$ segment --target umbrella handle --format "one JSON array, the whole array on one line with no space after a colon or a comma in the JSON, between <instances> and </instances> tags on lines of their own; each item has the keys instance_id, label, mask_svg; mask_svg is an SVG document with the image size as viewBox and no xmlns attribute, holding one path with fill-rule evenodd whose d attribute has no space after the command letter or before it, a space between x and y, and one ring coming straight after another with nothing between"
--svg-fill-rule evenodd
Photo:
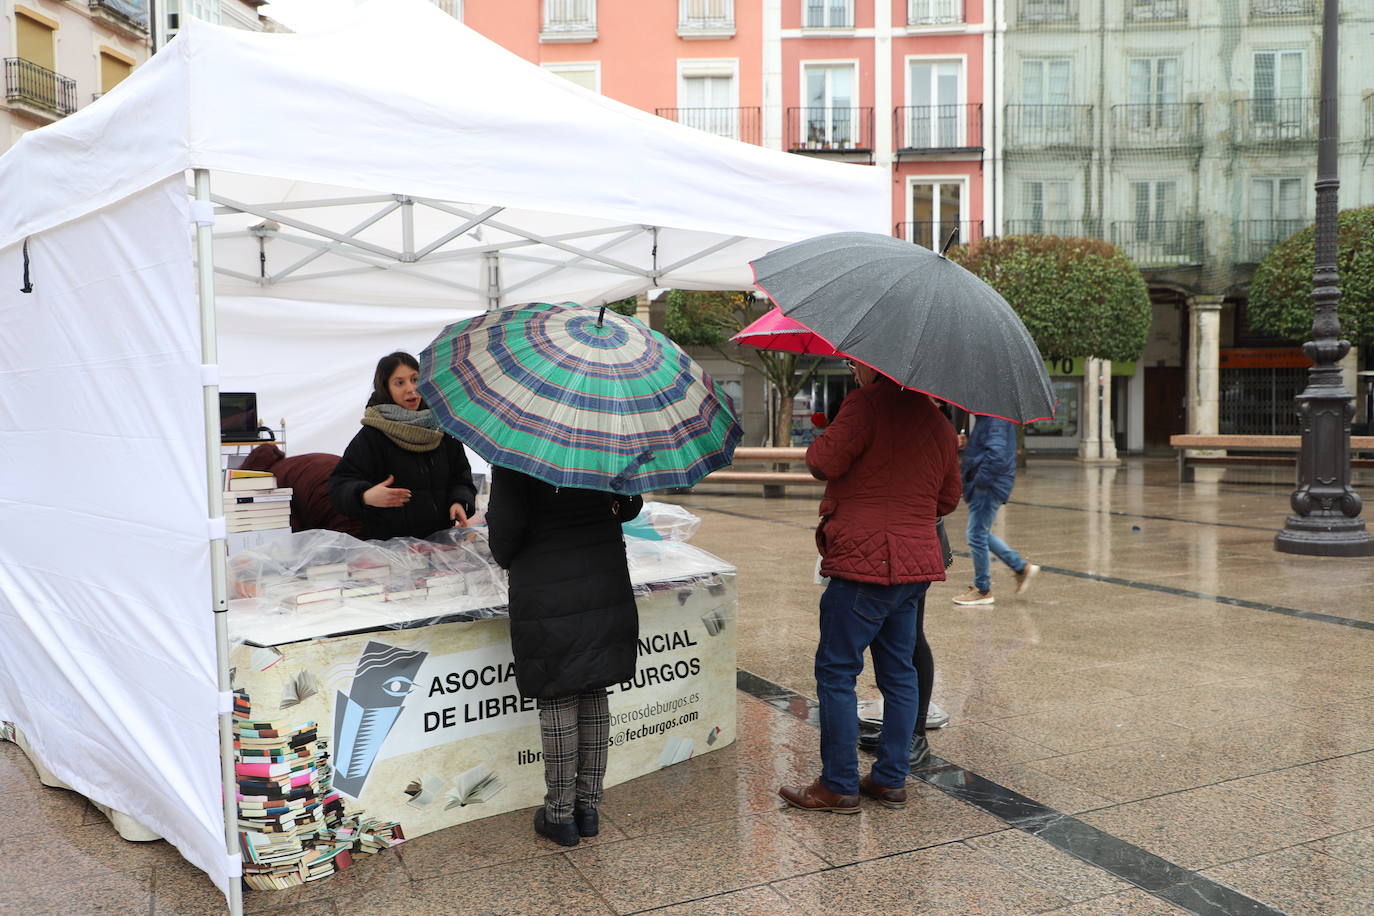
<instances>
[{"instance_id":1,"label":"umbrella handle","mask_svg":"<svg viewBox=\"0 0 1374 916\"><path fill-rule=\"evenodd\" d=\"M959 234L959 227L955 224L939 253L941 257L944 257L947 251L951 246Z\"/></svg>"},{"instance_id":2,"label":"umbrella handle","mask_svg":"<svg viewBox=\"0 0 1374 916\"><path fill-rule=\"evenodd\" d=\"M599 310L598 317L596 325L599 328L603 326L603 322L604 316L606 310L606 306L602 305Z\"/></svg>"}]
</instances>

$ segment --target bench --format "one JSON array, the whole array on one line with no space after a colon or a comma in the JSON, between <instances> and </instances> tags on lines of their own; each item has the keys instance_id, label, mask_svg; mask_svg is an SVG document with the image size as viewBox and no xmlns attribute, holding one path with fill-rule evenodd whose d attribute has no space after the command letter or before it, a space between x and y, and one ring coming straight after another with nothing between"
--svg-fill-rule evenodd
<instances>
[{"instance_id":1,"label":"bench","mask_svg":"<svg viewBox=\"0 0 1374 916\"><path fill-rule=\"evenodd\" d=\"M1198 435L1186 434L1170 436L1170 445L1178 450L1179 482L1194 482L1194 468L1199 465L1264 466L1295 466L1301 446L1301 435ZM1374 436L1351 436L1351 453L1374 451ZM1277 454L1248 455L1206 455L1188 454L1192 450L1236 450L1254 452L1272 452ZM1351 467L1374 467L1374 458L1352 457Z\"/></svg>"},{"instance_id":2,"label":"bench","mask_svg":"<svg viewBox=\"0 0 1374 916\"><path fill-rule=\"evenodd\" d=\"M781 496L787 486L803 485L810 486L823 486L825 482L814 479L805 468L806 449L798 447L739 447L734 451L732 467L711 472L699 484L723 483L732 484L762 484L764 497ZM757 470L737 470L734 466L742 462L749 463L799 463L803 469L796 471Z\"/></svg>"}]
</instances>

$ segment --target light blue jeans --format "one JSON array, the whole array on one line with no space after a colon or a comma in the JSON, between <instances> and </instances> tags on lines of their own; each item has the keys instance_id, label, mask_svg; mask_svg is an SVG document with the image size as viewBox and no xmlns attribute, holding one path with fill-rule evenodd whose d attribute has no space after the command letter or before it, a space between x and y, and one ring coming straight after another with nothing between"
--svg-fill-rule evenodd
<instances>
[{"instance_id":1,"label":"light blue jeans","mask_svg":"<svg viewBox=\"0 0 1374 916\"><path fill-rule=\"evenodd\" d=\"M991 489L984 487L975 487L966 501L968 513L967 540L972 556L974 571L974 587L983 592L989 591L991 586L989 550L1014 571L1020 573L1027 563L1016 551L990 531L1001 503Z\"/></svg>"}]
</instances>

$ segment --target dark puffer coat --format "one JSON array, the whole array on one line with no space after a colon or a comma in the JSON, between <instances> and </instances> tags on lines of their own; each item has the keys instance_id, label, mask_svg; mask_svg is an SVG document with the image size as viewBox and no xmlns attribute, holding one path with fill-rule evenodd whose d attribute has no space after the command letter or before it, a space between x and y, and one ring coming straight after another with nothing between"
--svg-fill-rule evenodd
<instances>
[{"instance_id":1,"label":"dark puffer coat","mask_svg":"<svg viewBox=\"0 0 1374 916\"><path fill-rule=\"evenodd\" d=\"M431 452L414 452L401 448L382 432L374 427L362 427L348 446L329 479L329 499L341 514L362 520L364 540L404 537L423 538L454 525L449 513L452 503L460 503L469 517L474 511L475 489L468 460L462 444L448 434ZM394 475L392 487L410 489L412 498L404 506L391 508L367 507L362 500L364 491L386 479L388 475Z\"/></svg>"},{"instance_id":2,"label":"dark puffer coat","mask_svg":"<svg viewBox=\"0 0 1374 916\"><path fill-rule=\"evenodd\" d=\"M835 419L808 448L806 460L816 477L828 481L819 510L822 519L815 533L824 575L883 585L945 580L945 568L934 519L950 513L957 505L961 492L956 437L951 425L924 393L906 390L881 377L846 396Z\"/></svg>"},{"instance_id":3,"label":"dark puffer coat","mask_svg":"<svg viewBox=\"0 0 1374 916\"><path fill-rule=\"evenodd\" d=\"M628 571L621 523L639 515L644 499L585 489L558 488L517 471L495 466L487 515L490 549L496 561L510 572L509 608L511 638L518 686L524 697L557 698L597 689L634 678L637 658L638 616Z\"/></svg>"}]
</instances>

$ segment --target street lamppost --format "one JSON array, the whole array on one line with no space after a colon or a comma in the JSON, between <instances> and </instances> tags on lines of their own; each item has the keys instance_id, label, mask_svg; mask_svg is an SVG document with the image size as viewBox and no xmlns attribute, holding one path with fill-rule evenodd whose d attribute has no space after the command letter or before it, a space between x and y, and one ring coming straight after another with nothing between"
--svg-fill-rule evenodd
<instances>
[{"instance_id":1,"label":"street lamppost","mask_svg":"<svg viewBox=\"0 0 1374 916\"><path fill-rule=\"evenodd\" d=\"M1350 430L1356 402L1345 387L1338 363L1350 350L1350 342L1340 339L1337 306L1340 295L1337 261L1338 165L1338 0L1324 0L1316 203L1313 337L1302 349L1312 363L1306 389L1297 396L1297 410L1302 426L1297 488L1289 498L1294 511L1275 538L1275 549L1288 553L1328 556L1374 556L1374 541L1360 516L1362 501L1350 484Z\"/></svg>"}]
</instances>

